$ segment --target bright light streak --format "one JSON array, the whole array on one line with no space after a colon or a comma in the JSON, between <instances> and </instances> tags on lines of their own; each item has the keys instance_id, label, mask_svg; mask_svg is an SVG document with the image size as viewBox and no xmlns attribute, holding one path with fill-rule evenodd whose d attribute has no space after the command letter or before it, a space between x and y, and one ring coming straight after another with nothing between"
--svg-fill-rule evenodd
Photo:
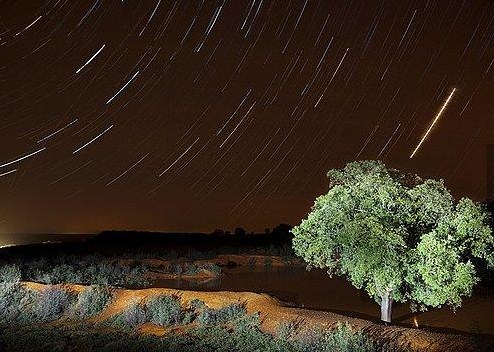
<instances>
[{"instance_id":1,"label":"bright light streak","mask_svg":"<svg viewBox=\"0 0 494 352\"><path fill-rule=\"evenodd\" d=\"M139 73L139 71L137 71L123 87L114 95L106 102L107 105L113 101L128 85L132 82Z\"/></svg>"},{"instance_id":2,"label":"bright light streak","mask_svg":"<svg viewBox=\"0 0 494 352\"><path fill-rule=\"evenodd\" d=\"M73 124L79 120L77 119L76 119L67 125L54 132L47 136L43 138L36 142L39 143L48 139L61 132L72 125Z\"/></svg>"},{"instance_id":3,"label":"bright light streak","mask_svg":"<svg viewBox=\"0 0 494 352\"><path fill-rule=\"evenodd\" d=\"M6 176L10 174L14 173L18 170L17 169L13 169L13 170L7 172L1 173L0 172L0 177Z\"/></svg>"},{"instance_id":4,"label":"bright light streak","mask_svg":"<svg viewBox=\"0 0 494 352\"><path fill-rule=\"evenodd\" d=\"M107 187L122 177L130 171L145 159L145 158L150 154L148 153L138 161L129 168L122 173L117 177L111 181L106 184Z\"/></svg>"},{"instance_id":5,"label":"bright light streak","mask_svg":"<svg viewBox=\"0 0 494 352\"><path fill-rule=\"evenodd\" d=\"M410 159L413 158L423 143L430 133L432 129L439 119L445 110L447 106L452 98L457 88L453 88L453 89L443 105L433 121L429 128L426 132L417 146L410 156Z\"/></svg>"},{"instance_id":6,"label":"bright light streak","mask_svg":"<svg viewBox=\"0 0 494 352\"><path fill-rule=\"evenodd\" d=\"M73 154L79 153L78 152L86 147L98 139L107 132L114 126L112 125L105 130L101 133L88 142L84 144L84 145L73 151Z\"/></svg>"},{"instance_id":7,"label":"bright light streak","mask_svg":"<svg viewBox=\"0 0 494 352\"><path fill-rule=\"evenodd\" d=\"M105 45L103 45L89 60L76 71L76 75L77 74L82 70L90 63L94 60L99 53L104 49Z\"/></svg>"},{"instance_id":8,"label":"bright light streak","mask_svg":"<svg viewBox=\"0 0 494 352\"><path fill-rule=\"evenodd\" d=\"M28 158L37 154L45 150L47 148L45 147L36 151L24 156L16 158L15 160L8 162L5 163L0 165L0 168L13 164Z\"/></svg>"},{"instance_id":9,"label":"bright light streak","mask_svg":"<svg viewBox=\"0 0 494 352\"><path fill-rule=\"evenodd\" d=\"M164 174L184 156L189 152L192 147L196 144L199 139L199 137L180 155L170 166L168 166L160 175L159 173L159 177L160 177Z\"/></svg>"}]
</instances>

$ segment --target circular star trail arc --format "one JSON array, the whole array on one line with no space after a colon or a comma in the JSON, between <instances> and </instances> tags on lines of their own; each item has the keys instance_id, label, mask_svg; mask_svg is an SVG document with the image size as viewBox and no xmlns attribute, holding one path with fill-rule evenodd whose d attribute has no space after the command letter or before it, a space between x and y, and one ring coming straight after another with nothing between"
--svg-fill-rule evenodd
<instances>
[{"instance_id":1,"label":"circular star trail arc","mask_svg":"<svg viewBox=\"0 0 494 352\"><path fill-rule=\"evenodd\" d=\"M483 200L486 194L486 151L494 133L491 123L493 115L494 5L484 1L390 1L334 2L322 0L157 1L38 1L6 1L0 4L0 211L3 221L0 231L96 231L108 228L129 228L153 230L207 231L220 227L243 226L257 231L281 222L296 223L306 213L314 196L327 190L326 171L356 159L382 159L392 167L444 179L454 192ZM418 157L409 158L410 150L418 151L440 115L431 124L428 117L434 114L452 87L460 87L448 109L448 123L441 124Z\"/></svg>"}]
</instances>

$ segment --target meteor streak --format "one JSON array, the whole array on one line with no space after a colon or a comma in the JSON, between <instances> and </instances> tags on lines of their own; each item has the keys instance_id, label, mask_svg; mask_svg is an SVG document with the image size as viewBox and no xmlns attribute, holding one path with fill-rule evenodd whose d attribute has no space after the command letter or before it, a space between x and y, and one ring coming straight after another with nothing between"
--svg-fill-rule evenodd
<instances>
[{"instance_id":1,"label":"meteor streak","mask_svg":"<svg viewBox=\"0 0 494 352\"><path fill-rule=\"evenodd\" d=\"M432 129L439 119L443 113L453 96L457 88L453 88L453 89L436 116L429 128L424 135L419 143L414 150L410 156L410 159L413 158L423 143L430 133Z\"/></svg>"}]
</instances>

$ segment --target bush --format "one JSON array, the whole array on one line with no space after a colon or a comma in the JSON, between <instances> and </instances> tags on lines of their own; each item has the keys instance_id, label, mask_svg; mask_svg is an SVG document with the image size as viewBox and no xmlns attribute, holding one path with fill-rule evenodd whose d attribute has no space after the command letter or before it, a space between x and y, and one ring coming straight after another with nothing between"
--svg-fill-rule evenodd
<instances>
[{"instance_id":1,"label":"bush","mask_svg":"<svg viewBox=\"0 0 494 352\"><path fill-rule=\"evenodd\" d=\"M195 312L190 310L188 310L183 313L182 321L182 325L186 325L190 324L195 320L196 316L197 316Z\"/></svg>"},{"instance_id":2,"label":"bush","mask_svg":"<svg viewBox=\"0 0 494 352\"><path fill-rule=\"evenodd\" d=\"M343 352L351 352L355 351L366 352L373 352L377 350L373 343L362 331L354 332L348 324L343 325L339 324L337 328L329 333L325 334L323 341L324 347L324 351L332 351L337 350Z\"/></svg>"},{"instance_id":3,"label":"bush","mask_svg":"<svg viewBox=\"0 0 494 352\"><path fill-rule=\"evenodd\" d=\"M177 275L181 275L183 274L183 270L182 266L178 263L172 263L169 268L170 273Z\"/></svg>"},{"instance_id":4,"label":"bush","mask_svg":"<svg viewBox=\"0 0 494 352\"><path fill-rule=\"evenodd\" d=\"M290 341L301 350L308 350L316 352L331 352L335 351L342 352L353 352L357 351L362 352L374 352L379 351L370 338L364 333L360 331L354 332L348 324L338 324L337 328L333 330L322 330L306 329Z\"/></svg>"},{"instance_id":5,"label":"bush","mask_svg":"<svg viewBox=\"0 0 494 352\"><path fill-rule=\"evenodd\" d=\"M221 267L213 263L205 263L200 266L199 269L201 269L209 271L217 275L221 275L222 271Z\"/></svg>"},{"instance_id":6,"label":"bush","mask_svg":"<svg viewBox=\"0 0 494 352\"><path fill-rule=\"evenodd\" d=\"M69 308L73 299L73 295L65 290L59 286L49 286L49 287L40 292L36 298L36 302L34 311L38 319L42 321L47 321L59 319Z\"/></svg>"},{"instance_id":7,"label":"bush","mask_svg":"<svg viewBox=\"0 0 494 352\"><path fill-rule=\"evenodd\" d=\"M204 301L199 299L194 299L189 302L189 306L192 310L196 310L206 308L206 305Z\"/></svg>"},{"instance_id":8,"label":"bush","mask_svg":"<svg viewBox=\"0 0 494 352\"><path fill-rule=\"evenodd\" d=\"M298 329L298 325L295 321L291 321L289 322L281 322L278 327L277 332L277 337L280 339L285 341L289 340L294 339L297 334Z\"/></svg>"},{"instance_id":9,"label":"bush","mask_svg":"<svg viewBox=\"0 0 494 352\"><path fill-rule=\"evenodd\" d=\"M30 320L29 310L28 308L32 303L34 299L34 294L23 286L22 284L16 283L0 283L0 325L10 325L14 322L22 322Z\"/></svg>"},{"instance_id":10,"label":"bush","mask_svg":"<svg viewBox=\"0 0 494 352\"><path fill-rule=\"evenodd\" d=\"M5 264L0 267L0 282L9 283L17 283L21 281L21 271L19 267L15 264Z\"/></svg>"},{"instance_id":11,"label":"bush","mask_svg":"<svg viewBox=\"0 0 494 352\"><path fill-rule=\"evenodd\" d=\"M152 298L148 301L146 305L149 316L151 322L157 325L164 326L179 324L182 320L182 316L183 316L180 302L180 298L176 296L166 295L162 295L160 296L156 296Z\"/></svg>"},{"instance_id":12,"label":"bush","mask_svg":"<svg viewBox=\"0 0 494 352\"><path fill-rule=\"evenodd\" d=\"M197 274L200 268L193 264L188 264L185 271L185 275L191 275L189 276L195 275Z\"/></svg>"},{"instance_id":13,"label":"bush","mask_svg":"<svg viewBox=\"0 0 494 352\"><path fill-rule=\"evenodd\" d=\"M218 325L227 323L239 318L246 314L245 304L233 303L231 304L216 310L207 308L204 309L199 313L198 318L199 323L205 325Z\"/></svg>"},{"instance_id":14,"label":"bush","mask_svg":"<svg viewBox=\"0 0 494 352\"><path fill-rule=\"evenodd\" d=\"M147 320L147 315L144 307L139 301L135 301L129 304L129 305L122 313L119 320L124 324L123 328L129 328L134 329L138 326L144 324Z\"/></svg>"},{"instance_id":15,"label":"bush","mask_svg":"<svg viewBox=\"0 0 494 352\"><path fill-rule=\"evenodd\" d=\"M78 295L78 300L74 312L78 317L82 318L86 318L94 316L98 314L111 302L112 298L112 294L110 290L107 286L97 285L92 285L81 291Z\"/></svg>"},{"instance_id":16,"label":"bush","mask_svg":"<svg viewBox=\"0 0 494 352\"><path fill-rule=\"evenodd\" d=\"M270 257L266 257L264 260L264 266L265 270L270 270L272 267L273 266L273 262L271 258Z\"/></svg>"}]
</instances>

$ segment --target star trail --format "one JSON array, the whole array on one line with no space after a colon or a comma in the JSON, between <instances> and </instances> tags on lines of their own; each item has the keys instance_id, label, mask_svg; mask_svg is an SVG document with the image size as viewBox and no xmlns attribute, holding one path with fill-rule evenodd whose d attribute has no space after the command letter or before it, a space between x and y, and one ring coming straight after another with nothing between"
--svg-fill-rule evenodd
<instances>
[{"instance_id":1,"label":"star trail","mask_svg":"<svg viewBox=\"0 0 494 352\"><path fill-rule=\"evenodd\" d=\"M79 232L126 228L171 231L202 231L239 226L258 231L282 222L295 223L306 213L314 197L327 189L326 171L357 159L380 159L392 167L434 178L443 178L451 191L483 201L487 196L487 146L493 141L494 87L494 4L487 1L359 1L335 2L322 0L118 1L36 1L5 1L0 4L0 204L1 232ZM447 96L455 94L438 113Z\"/></svg>"}]
</instances>

